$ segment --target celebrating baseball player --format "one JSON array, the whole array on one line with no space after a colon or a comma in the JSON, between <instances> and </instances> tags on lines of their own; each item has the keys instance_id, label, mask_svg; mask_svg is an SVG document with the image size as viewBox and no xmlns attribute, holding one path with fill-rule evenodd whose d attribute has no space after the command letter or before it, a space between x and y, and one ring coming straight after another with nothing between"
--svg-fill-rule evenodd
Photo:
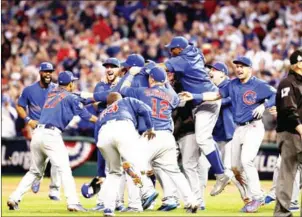
<instances>
[{"instance_id":1,"label":"celebrating baseball player","mask_svg":"<svg viewBox=\"0 0 302 217\"><path fill-rule=\"evenodd\" d=\"M184 176L181 172L177 164L176 149L176 144L175 139L172 133L173 130L172 110L176 108L179 103L179 99L177 95L170 85L168 84L169 89L164 86L167 78L165 71L158 67L153 67L149 73L149 84L150 88L131 88L131 83L135 74L135 72L128 76L121 88L121 93L126 96L136 98L144 102L152 108L152 119L154 124L154 128L156 133L156 137L146 145L146 150L141 153L146 155L145 159L152 167L156 175L159 175L158 170L165 172L173 181L181 193L184 199L186 212L194 213L198 210L198 206L188 183ZM165 181L161 178L163 182Z\"/></svg>"},{"instance_id":2,"label":"celebrating baseball player","mask_svg":"<svg viewBox=\"0 0 302 217\"><path fill-rule=\"evenodd\" d=\"M263 195L260 184L258 173L253 161L257 155L260 146L264 136L264 127L261 118L265 109L274 106L275 102L275 89L270 86L265 82L260 80L252 75L252 63L250 59L245 57L239 57L233 61L236 67L236 74L237 78L233 80L225 87L221 88L219 92L211 92L200 94L194 94L187 92L180 93L180 97L184 100L191 100L196 99L204 101L211 101L216 100L230 96L232 100L233 111L234 120L238 126L235 131L232 141L232 169L235 175L241 173L241 166L246 175L248 187L252 197L252 201L244 206L242 210L244 212L256 212L263 203Z\"/></svg>"},{"instance_id":3,"label":"celebrating baseball player","mask_svg":"<svg viewBox=\"0 0 302 217\"><path fill-rule=\"evenodd\" d=\"M40 75L40 80L29 86L24 89L18 101L18 105L16 107L18 113L20 117L24 119L24 120L31 129L35 129L37 125L40 118L41 112L49 91L51 91L56 85L50 81L52 81L52 75L54 68L52 64L48 62L42 62L39 69ZM49 188L49 198L52 200L60 200L60 178L58 172L55 167L51 166L51 182ZM42 176L36 179L32 186L32 192L37 193L40 187L40 183ZM29 110L27 114L26 108ZM49 161L49 159L46 160Z\"/></svg>"},{"instance_id":4,"label":"celebrating baseball player","mask_svg":"<svg viewBox=\"0 0 302 217\"><path fill-rule=\"evenodd\" d=\"M92 115L85 109L78 96L71 93L75 87L74 81L77 80L70 71L64 71L59 74L58 79L59 86L48 93L48 95L40 116L39 123L34 131L30 146L31 146L31 152L32 160L30 169L23 178L14 192L10 196L7 204L11 210L18 209L18 205L23 196L36 179L43 176L46 164L46 159L49 158L52 166L56 168L61 178L67 202L67 209L70 211L87 211L80 205L76 190L76 186L71 171L68 152L62 138L62 132L74 116L77 115L84 119L95 123L97 121L97 117Z\"/></svg>"},{"instance_id":5,"label":"celebrating baseball player","mask_svg":"<svg viewBox=\"0 0 302 217\"><path fill-rule=\"evenodd\" d=\"M122 173L122 165L126 172L133 180L136 185L141 186L142 184L140 176L140 165L139 167L140 158L134 150L138 150L137 146L139 142L139 135L136 130L137 126L137 116L141 116L144 118L147 130L144 134L148 139L152 139L155 135L151 118L151 109L145 104L137 99L127 98L122 99L122 96L116 92L111 92L107 98L107 108L101 113L99 122L97 123L98 131L98 141L97 145L105 159L108 167L109 172L101 190L105 192L106 198L104 198L104 216L112 216L115 208L115 202L117 191L116 185L118 187Z\"/></svg>"},{"instance_id":6,"label":"celebrating baseball player","mask_svg":"<svg viewBox=\"0 0 302 217\"><path fill-rule=\"evenodd\" d=\"M182 160L185 174L188 178L192 191L194 192L196 197L200 197L200 184L197 171L197 165L200 154L199 149L201 149L210 163L214 172L216 175L216 183L210 194L214 196L222 192L225 187L232 177L230 177L224 173L224 170L220 155L216 147L216 143L213 139L212 132L218 117L221 103L221 101L207 102L202 102L199 99L193 100L194 107L193 112L194 112L196 143L187 143L185 148L181 149L183 158ZM172 39L171 43L166 46L170 51L173 56L163 64L159 64L168 71L176 74L182 86L182 90L195 94L211 91L217 91L218 89L210 80L205 69L205 62L203 54L201 53L199 49L188 43L188 40L183 37L177 36Z\"/></svg>"}]
</instances>

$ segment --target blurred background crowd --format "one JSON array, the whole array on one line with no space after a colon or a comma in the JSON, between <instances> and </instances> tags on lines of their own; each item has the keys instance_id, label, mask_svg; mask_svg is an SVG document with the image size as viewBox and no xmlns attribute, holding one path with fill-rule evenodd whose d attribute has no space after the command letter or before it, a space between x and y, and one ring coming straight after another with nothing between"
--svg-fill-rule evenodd
<instances>
[{"instance_id":1,"label":"blurred background crowd","mask_svg":"<svg viewBox=\"0 0 302 217\"><path fill-rule=\"evenodd\" d=\"M153 0L127 1L122 0L112 1L13 1L2 1L1 20L2 25L1 34L1 44L2 126L7 136L22 136L23 121L18 116L14 107L23 88L35 82L39 77L38 65L44 61L50 61L56 66L56 72L52 75L55 82L59 71L66 70L72 71L80 78L78 86L79 90L92 91L97 83L104 77L104 69L102 63L109 57L116 57L123 62L130 53L140 53L146 58L158 62L162 62L169 58L169 52L164 46L176 35L182 35L202 50L208 63L219 61L225 62L229 66L230 78L234 78L232 60L238 55L244 55L252 59L254 72L256 76L267 81L272 85L276 87L288 70L289 62L288 58L290 53L302 45L302 4L300 0L266 1L240 1L236 0L224 1L213 0L209 1L200 0L184 1L157 1ZM276 139L274 133L275 121L270 115L265 115L264 122L267 130L267 134L264 142L272 142Z\"/></svg>"}]
</instances>

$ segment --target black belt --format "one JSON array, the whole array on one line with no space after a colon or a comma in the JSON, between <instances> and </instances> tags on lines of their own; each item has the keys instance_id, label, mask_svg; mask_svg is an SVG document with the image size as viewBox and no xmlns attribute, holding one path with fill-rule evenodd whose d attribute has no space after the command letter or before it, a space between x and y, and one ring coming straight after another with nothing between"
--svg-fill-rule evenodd
<instances>
[{"instance_id":1,"label":"black belt","mask_svg":"<svg viewBox=\"0 0 302 217\"><path fill-rule=\"evenodd\" d=\"M45 124L44 127L45 129L58 130L62 132L62 130L57 127L54 126L50 124Z\"/></svg>"},{"instance_id":2,"label":"black belt","mask_svg":"<svg viewBox=\"0 0 302 217\"><path fill-rule=\"evenodd\" d=\"M245 126L248 125L257 120L261 120L261 118L259 119L255 119L257 118L253 119L249 121L241 123L237 123L237 125L241 126Z\"/></svg>"}]
</instances>

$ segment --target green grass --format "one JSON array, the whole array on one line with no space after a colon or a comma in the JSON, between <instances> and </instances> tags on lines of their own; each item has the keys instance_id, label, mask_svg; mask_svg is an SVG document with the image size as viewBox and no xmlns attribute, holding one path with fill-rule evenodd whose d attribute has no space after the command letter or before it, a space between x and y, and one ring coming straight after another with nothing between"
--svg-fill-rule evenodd
<instances>
[{"instance_id":1,"label":"green grass","mask_svg":"<svg viewBox=\"0 0 302 217\"><path fill-rule=\"evenodd\" d=\"M10 194L16 187L21 178L22 177L2 177L2 216L102 216L102 213L98 212L80 213L76 213L68 212L66 208L66 202L62 192L61 197L64 199L58 202L52 201L48 199L48 194L49 178L44 179L38 194L33 194L32 192L28 192L24 197L22 201L19 205L20 210L14 211L10 211L6 205L7 200ZM199 211L193 216L272 216L273 214L274 203L261 207L257 213L253 214L248 214L239 212L243 205L243 203L240 198L239 194L233 185L229 185L221 194L215 197L211 197L209 193L214 182L210 181L207 188L206 197L206 211ZM182 208L170 212L150 211L149 210L138 214L132 213L120 213L116 212L116 216L189 216ZM90 177L82 178L76 177L77 188L82 205L86 208L91 208L95 206L96 198L86 199L80 194L80 188L83 183L89 181ZM267 192L271 186L271 182L263 181L262 186L263 190ZM162 196L162 192L159 188L160 196L156 202L156 208L160 206ZM300 213L295 213L296 217Z\"/></svg>"}]
</instances>

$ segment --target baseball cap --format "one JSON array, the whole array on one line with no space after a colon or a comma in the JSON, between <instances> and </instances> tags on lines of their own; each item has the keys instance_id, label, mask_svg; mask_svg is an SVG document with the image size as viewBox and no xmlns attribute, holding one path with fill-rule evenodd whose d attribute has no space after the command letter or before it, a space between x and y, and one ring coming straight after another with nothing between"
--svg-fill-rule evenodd
<instances>
[{"instance_id":1,"label":"baseball cap","mask_svg":"<svg viewBox=\"0 0 302 217\"><path fill-rule=\"evenodd\" d=\"M242 64L249 67L252 67L252 62L249 58L242 56L240 56L236 58L233 62L235 64Z\"/></svg>"},{"instance_id":2,"label":"baseball cap","mask_svg":"<svg viewBox=\"0 0 302 217\"><path fill-rule=\"evenodd\" d=\"M223 63L221 62L215 62L217 63L212 64L214 65L206 64L206 67L211 68L209 69L213 68L224 73L226 75L228 75L229 74L227 66Z\"/></svg>"},{"instance_id":3,"label":"baseball cap","mask_svg":"<svg viewBox=\"0 0 302 217\"><path fill-rule=\"evenodd\" d=\"M120 67L120 61L116 58L108 58L103 64L103 66L107 67L105 66L107 65L111 65L116 67Z\"/></svg>"},{"instance_id":4,"label":"baseball cap","mask_svg":"<svg viewBox=\"0 0 302 217\"><path fill-rule=\"evenodd\" d=\"M53 65L49 62L43 62L40 64L39 71L54 71L54 69Z\"/></svg>"},{"instance_id":5,"label":"baseball cap","mask_svg":"<svg viewBox=\"0 0 302 217\"><path fill-rule=\"evenodd\" d=\"M165 71L161 68L157 67L155 67L151 69L149 73L149 77L150 75L155 81L160 82L165 82L167 77L167 75Z\"/></svg>"},{"instance_id":6,"label":"baseball cap","mask_svg":"<svg viewBox=\"0 0 302 217\"><path fill-rule=\"evenodd\" d=\"M137 54L132 54L130 55L129 55L126 61L121 64L122 66L126 67L130 67L134 66L143 67L145 63L145 60L141 55Z\"/></svg>"},{"instance_id":7,"label":"baseball cap","mask_svg":"<svg viewBox=\"0 0 302 217\"><path fill-rule=\"evenodd\" d=\"M187 39L181 36L177 36L173 38L169 44L165 46L166 48L170 49L180 47L178 48L183 48L183 49L187 47L189 43Z\"/></svg>"},{"instance_id":8,"label":"baseball cap","mask_svg":"<svg viewBox=\"0 0 302 217\"><path fill-rule=\"evenodd\" d=\"M78 80L78 78L74 77L73 73L70 71L64 71L60 73L58 77L58 81L59 85L66 85L73 81Z\"/></svg>"},{"instance_id":9,"label":"baseball cap","mask_svg":"<svg viewBox=\"0 0 302 217\"><path fill-rule=\"evenodd\" d=\"M289 60L290 58L290 64L293 65L297 63L302 61L302 50L297 50L295 51L291 54Z\"/></svg>"}]
</instances>

